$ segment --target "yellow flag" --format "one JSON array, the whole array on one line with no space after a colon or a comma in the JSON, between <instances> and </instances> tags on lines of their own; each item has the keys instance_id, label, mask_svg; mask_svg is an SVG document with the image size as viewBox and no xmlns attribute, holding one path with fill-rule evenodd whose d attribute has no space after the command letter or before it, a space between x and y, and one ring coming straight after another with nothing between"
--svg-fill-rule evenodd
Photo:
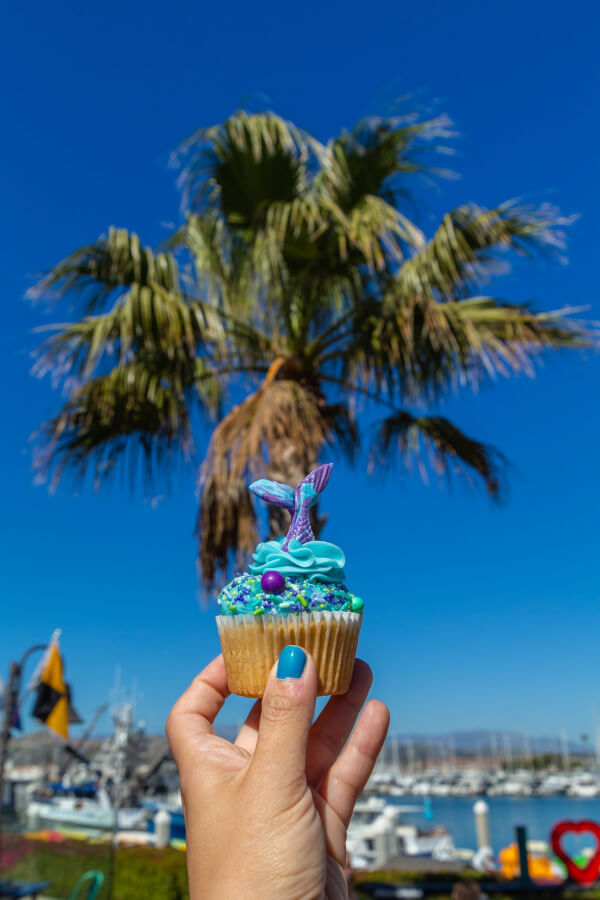
<instances>
[{"instance_id":1,"label":"yellow flag","mask_svg":"<svg viewBox=\"0 0 600 900\"><path fill-rule=\"evenodd\" d=\"M69 714L68 701L68 694L63 675L63 662L59 650L57 641L53 640L47 652L47 656L37 689L37 696L33 711L33 715L66 740L69 736L68 729Z\"/></svg>"}]
</instances>

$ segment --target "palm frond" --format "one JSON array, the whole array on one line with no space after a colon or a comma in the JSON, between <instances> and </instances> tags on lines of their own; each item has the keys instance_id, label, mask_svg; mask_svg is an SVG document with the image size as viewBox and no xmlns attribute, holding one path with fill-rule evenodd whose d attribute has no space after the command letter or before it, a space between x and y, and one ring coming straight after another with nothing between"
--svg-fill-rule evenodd
<instances>
[{"instance_id":1,"label":"palm frond","mask_svg":"<svg viewBox=\"0 0 600 900\"><path fill-rule=\"evenodd\" d=\"M244 316L256 301L256 280L248 264L246 252L241 243L233 240L230 231L220 215L213 211L209 211L203 214L192 214L187 217L185 224L180 230L181 246L188 250L190 254L196 278L192 282L192 287L203 296L208 303L235 316Z\"/></svg>"},{"instance_id":2,"label":"palm frond","mask_svg":"<svg viewBox=\"0 0 600 900\"><path fill-rule=\"evenodd\" d=\"M217 344L224 339L223 324L217 311L204 304L196 302L188 303L181 294L165 290L154 284L142 285L135 283L119 297L113 309L100 315L88 316L77 322L51 325L37 330L58 332L42 344L34 371L39 374L51 368L58 375L89 376L103 359L116 356L120 364L127 362L132 354L141 351L163 354L167 358L173 358L176 354L191 360L198 350L207 344Z\"/></svg>"},{"instance_id":3,"label":"palm frond","mask_svg":"<svg viewBox=\"0 0 600 900\"><path fill-rule=\"evenodd\" d=\"M397 198L395 189L399 186L399 177L420 172L436 171L430 156L441 149L432 142L438 139L446 139L454 136L450 129L451 123L445 116L420 121L415 115L403 118L384 118L371 117L360 121L351 132L344 132L328 144L318 185L329 194L346 214L354 208L367 196L379 196L395 207Z\"/></svg>"},{"instance_id":4,"label":"palm frond","mask_svg":"<svg viewBox=\"0 0 600 900\"><path fill-rule=\"evenodd\" d=\"M403 264L385 288L380 303L361 304L353 330L353 337L328 352L328 357L342 357L350 374L376 390L385 390L390 399L398 399L398 392L409 398L434 399L447 389L465 384L476 386L483 377L524 371L531 374L537 355L546 348L588 346L592 339L585 326L573 318L574 308L540 313L523 304L511 304L488 297L469 297L468 288L491 273L505 249L532 255L558 252L563 238L565 220L546 208L526 208L505 204L489 211L470 206L463 207L448 215L428 245Z\"/></svg>"},{"instance_id":5,"label":"palm frond","mask_svg":"<svg viewBox=\"0 0 600 900\"><path fill-rule=\"evenodd\" d=\"M384 313L405 303L407 299L436 297L447 300L463 297L483 278L501 271L499 255L508 250L532 257L538 255L555 255L564 246L564 227L570 222L549 206L520 206L510 201L495 208L484 209L472 204L465 205L444 216L442 223L431 240L402 266L383 303Z\"/></svg>"},{"instance_id":6,"label":"palm frond","mask_svg":"<svg viewBox=\"0 0 600 900\"><path fill-rule=\"evenodd\" d=\"M527 305L518 305L487 297L471 297L463 300L436 305L435 312L444 317L455 338L456 343L465 338L473 356L477 356L483 350L497 354L497 369L503 373L501 364L503 359L513 372L530 371L529 361L541 350L548 348L583 348L592 346L595 340L594 332L586 323L573 317L582 312L583 308L571 307L545 312L536 312Z\"/></svg>"},{"instance_id":7,"label":"palm frond","mask_svg":"<svg viewBox=\"0 0 600 900\"><path fill-rule=\"evenodd\" d=\"M321 146L314 138L272 113L249 114L240 110L223 123L199 130L184 142L173 156L173 163L181 168L180 183L186 205L191 211L202 212L208 206L219 209L228 223L234 230L257 226L262 220L269 205L274 202L289 202L304 190L307 183L309 158L322 152Z\"/></svg>"},{"instance_id":8,"label":"palm frond","mask_svg":"<svg viewBox=\"0 0 600 900\"><path fill-rule=\"evenodd\" d=\"M511 304L490 297L473 297L445 303L431 299L426 303L413 303L395 316L381 317L375 322L370 341L364 341L363 353L356 353L354 366L380 388L384 385L390 397L396 396L399 390L406 397L434 400L447 391L465 385L475 388L486 378L522 373L533 375L537 361L543 352L549 349L590 347L596 339L585 323L573 317L581 310L569 308L547 312L536 312L527 306Z\"/></svg>"},{"instance_id":9,"label":"palm frond","mask_svg":"<svg viewBox=\"0 0 600 900\"><path fill-rule=\"evenodd\" d=\"M420 248L424 243L423 233L402 214L382 198L371 195L363 198L353 208L349 216L349 224L347 230L347 240L351 246L356 246L360 251L368 268L374 271L383 271L388 264L400 263L406 257L405 246Z\"/></svg>"},{"instance_id":10,"label":"palm frond","mask_svg":"<svg viewBox=\"0 0 600 900\"><path fill-rule=\"evenodd\" d=\"M35 372L42 373L50 369L60 377L71 375L77 378L89 376L102 361L116 357L120 364L127 362L132 354L141 351L162 354L168 359L177 355L190 359L207 348L216 355L224 355L225 343L233 338L249 354L260 355L269 347L269 337L258 334L252 323L230 313L225 307L234 305L208 290L206 299L186 293L174 257L142 248L136 235L111 229L108 239L101 239L94 245L79 250L45 276L35 288L40 296L48 292L71 297L83 296L87 308L98 308L113 300L112 309L75 321L43 327L37 331L55 332L39 349ZM242 293L248 284L238 278L227 278L225 272L213 272L213 284L232 285ZM187 234L194 250L200 254L200 222L192 222ZM208 281L206 276L200 286L206 288Z\"/></svg>"},{"instance_id":11,"label":"palm frond","mask_svg":"<svg viewBox=\"0 0 600 900\"><path fill-rule=\"evenodd\" d=\"M474 440L466 435L447 419L439 416L415 416L405 410L400 410L382 420L378 425L371 452L371 468L389 466L396 460L396 450L409 462L411 457L416 459L423 478L427 481L427 468L424 461L428 457L430 465L437 474L449 477L461 471L475 473L483 480L490 496L496 500L501 498L506 468L506 462L503 456L494 448Z\"/></svg>"},{"instance_id":12,"label":"palm frond","mask_svg":"<svg viewBox=\"0 0 600 900\"><path fill-rule=\"evenodd\" d=\"M113 474L119 462L129 462L129 474L133 482L139 466L148 484L165 463L180 453L188 459L193 450L189 412L186 396L198 373L189 371L183 372L174 367L169 370L163 358L160 365L138 361L116 368L107 375L97 377L75 390L59 414L42 426L40 436L41 449L36 460L36 467L43 478L50 478L56 484L66 469L81 479L90 467L97 483ZM199 373L208 380L207 373Z\"/></svg>"},{"instance_id":13,"label":"palm frond","mask_svg":"<svg viewBox=\"0 0 600 900\"><path fill-rule=\"evenodd\" d=\"M425 122L390 119L369 119L362 122L349 134L345 133L330 143L322 160L322 168L315 182L315 193L324 209L328 208L336 226L340 254L348 256L350 248L355 247L363 258L358 261L374 271L381 271L390 263L399 263L405 258L407 247L420 248L424 246L423 232L400 210L397 203L398 181L402 175L426 170L428 165L417 162L418 153L434 135L446 130L447 120L440 118Z\"/></svg>"},{"instance_id":14,"label":"palm frond","mask_svg":"<svg viewBox=\"0 0 600 900\"><path fill-rule=\"evenodd\" d=\"M287 204L275 202L269 206L264 226L256 230L247 245L234 239L220 217L211 213L190 215L186 228L181 230L181 240L193 255L199 289L221 310L230 337L238 344L248 343L248 348L266 355L278 355L288 349L295 354L305 344L309 331L316 332L330 321L331 315L343 309L352 295L358 299L363 282L357 270L357 262L365 262L364 254L381 253L379 234L371 241L366 222L333 222L329 209L321 210L314 196L307 194ZM248 332L245 336L242 320Z\"/></svg>"},{"instance_id":15,"label":"palm frond","mask_svg":"<svg viewBox=\"0 0 600 900\"><path fill-rule=\"evenodd\" d=\"M152 284L168 292L178 290L179 276L176 260L171 254L165 253L154 254L149 248L142 246L136 233L110 227L108 237L101 238L93 244L80 248L60 262L28 291L28 297L32 300L68 297L82 302L85 314L90 314L104 306L122 291L135 285L143 286Z\"/></svg>"}]
</instances>

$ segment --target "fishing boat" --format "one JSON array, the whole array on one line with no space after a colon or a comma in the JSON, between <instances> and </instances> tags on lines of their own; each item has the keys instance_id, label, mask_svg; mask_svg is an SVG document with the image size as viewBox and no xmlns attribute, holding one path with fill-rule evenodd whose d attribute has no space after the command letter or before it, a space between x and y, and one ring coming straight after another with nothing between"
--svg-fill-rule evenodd
<instances>
[{"instance_id":1,"label":"fishing boat","mask_svg":"<svg viewBox=\"0 0 600 900\"><path fill-rule=\"evenodd\" d=\"M92 761L73 771L60 782L32 785L30 798L25 811L28 829L32 831L45 827L58 831L62 829L82 829L90 832L123 831L146 831L150 812L139 803L135 793L132 776L139 753L141 733L133 728L133 706L126 702L113 711L114 730Z\"/></svg>"},{"instance_id":2,"label":"fishing boat","mask_svg":"<svg viewBox=\"0 0 600 900\"><path fill-rule=\"evenodd\" d=\"M93 832L146 829L149 812L142 807L133 807L115 808L106 790L102 788L90 791L86 786L85 792L75 786L55 785L51 789L47 787L36 791L27 807L26 815L28 830L34 831L45 826L59 831L65 828L84 829Z\"/></svg>"}]
</instances>

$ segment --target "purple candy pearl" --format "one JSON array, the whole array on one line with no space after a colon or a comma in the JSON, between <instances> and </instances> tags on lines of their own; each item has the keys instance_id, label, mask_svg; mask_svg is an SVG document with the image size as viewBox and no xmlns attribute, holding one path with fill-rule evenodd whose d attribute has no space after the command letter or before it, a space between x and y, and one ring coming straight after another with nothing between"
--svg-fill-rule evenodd
<instances>
[{"instance_id":1,"label":"purple candy pearl","mask_svg":"<svg viewBox=\"0 0 600 900\"><path fill-rule=\"evenodd\" d=\"M281 593L285 587L285 577L279 572L274 570L270 570L263 573L261 577L261 587L266 593L275 594Z\"/></svg>"}]
</instances>

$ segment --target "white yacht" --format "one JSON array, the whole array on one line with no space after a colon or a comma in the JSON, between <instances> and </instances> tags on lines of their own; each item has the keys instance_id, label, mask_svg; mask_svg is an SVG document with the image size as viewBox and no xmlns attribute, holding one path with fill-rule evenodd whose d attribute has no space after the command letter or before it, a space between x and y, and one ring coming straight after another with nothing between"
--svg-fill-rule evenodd
<instances>
[{"instance_id":1,"label":"white yacht","mask_svg":"<svg viewBox=\"0 0 600 900\"><path fill-rule=\"evenodd\" d=\"M565 794L570 784L570 780L567 775L559 773L549 773L542 779L537 788L537 794L541 796L550 796L560 794Z\"/></svg>"},{"instance_id":2,"label":"white yacht","mask_svg":"<svg viewBox=\"0 0 600 900\"><path fill-rule=\"evenodd\" d=\"M445 828L438 827L428 831L421 830L414 824L405 821L405 815L423 812L420 806L403 806L386 803L383 798L371 796L367 800L358 802L348 829L347 840L347 849L350 856L350 863L353 869L370 869L387 865L394 858L400 856L425 856L437 859L451 859L455 849L452 838Z\"/></svg>"},{"instance_id":3,"label":"white yacht","mask_svg":"<svg viewBox=\"0 0 600 900\"><path fill-rule=\"evenodd\" d=\"M433 791L433 784L432 780L424 780L414 783L412 790L412 794L416 796L423 796L427 797L432 795Z\"/></svg>"},{"instance_id":4,"label":"white yacht","mask_svg":"<svg viewBox=\"0 0 600 900\"><path fill-rule=\"evenodd\" d=\"M457 780L451 785L451 794L454 796L477 796L483 794L488 790L489 784L489 780L480 771L468 769L460 773Z\"/></svg>"},{"instance_id":5,"label":"white yacht","mask_svg":"<svg viewBox=\"0 0 600 900\"><path fill-rule=\"evenodd\" d=\"M524 769L520 769L506 776L503 780L496 781L496 784L490 787L487 792L491 796L532 796L533 792L533 778L532 773Z\"/></svg>"},{"instance_id":6,"label":"white yacht","mask_svg":"<svg viewBox=\"0 0 600 900\"><path fill-rule=\"evenodd\" d=\"M597 776L587 772L582 772L574 775L567 793L571 796L583 798L590 798L600 796L600 782Z\"/></svg>"}]
</instances>

